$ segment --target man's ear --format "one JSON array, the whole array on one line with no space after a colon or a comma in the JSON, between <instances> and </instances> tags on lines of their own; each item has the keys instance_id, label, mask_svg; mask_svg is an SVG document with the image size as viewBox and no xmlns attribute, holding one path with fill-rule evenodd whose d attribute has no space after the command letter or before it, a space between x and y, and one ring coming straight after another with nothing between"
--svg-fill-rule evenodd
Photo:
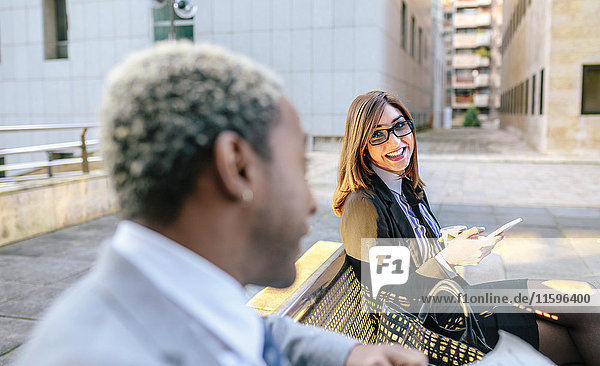
<instances>
[{"instance_id":1,"label":"man's ear","mask_svg":"<svg viewBox=\"0 0 600 366\"><path fill-rule=\"evenodd\" d=\"M223 131L216 139L213 149L213 158L216 174L225 193L234 200L248 200L248 194L252 194L253 179L257 176L255 173L259 159L250 145L238 134L232 131Z\"/></svg>"}]
</instances>

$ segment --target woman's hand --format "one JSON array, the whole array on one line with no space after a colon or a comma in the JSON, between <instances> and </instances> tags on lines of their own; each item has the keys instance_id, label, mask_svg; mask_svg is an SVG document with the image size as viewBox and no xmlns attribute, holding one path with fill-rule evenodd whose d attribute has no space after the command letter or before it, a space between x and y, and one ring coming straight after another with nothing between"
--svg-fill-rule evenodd
<instances>
[{"instance_id":1,"label":"woman's hand","mask_svg":"<svg viewBox=\"0 0 600 366\"><path fill-rule=\"evenodd\" d=\"M465 231L449 242L447 247L440 252L442 256L450 266L466 266L478 264L485 256L489 255L496 244L503 239L503 235L499 235L489 239L481 237L481 238L476 237L485 229L476 227L473 227Z\"/></svg>"}]
</instances>

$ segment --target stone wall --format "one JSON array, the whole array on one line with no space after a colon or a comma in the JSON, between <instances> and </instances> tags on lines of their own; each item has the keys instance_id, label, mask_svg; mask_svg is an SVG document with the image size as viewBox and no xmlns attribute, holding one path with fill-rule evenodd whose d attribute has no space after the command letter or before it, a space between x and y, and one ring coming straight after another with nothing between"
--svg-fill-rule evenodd
<instances>
[{"instance_id":1,"label":"stone wall","mask_svg":"<svg viewBox=\"0 0 600 366\"><path fill-rule=\"evenodd\" d=\"M554 1L552 3L552 10L550 67L551 71L548 75L548 96L547 101L548 123L547 146L549 150L577 152L576 151L593 149L600 150L600 115L581 115L583 65L594 64L600 64L600 23L595 15L600 14L600 2L595 0Z\"/></svg>"},{"instance_id":2,"label":"stone wall","mask_svg":"<svg viewBox=\"0 0 600 366\"><path fill-rule=\"evenodd\" d=\"M529 144L541 151L555 154L567 153L581 154L600 151L600 115L585 115L581 114L583 65L600 64L600 24L592 14L600 14L600 2L596 0L574 0L570 1L554 0L552 1L526 1L526 10L503 55L501 78L501 89L504 93L525 82L528 92L520 96L527 101L527 108L521 113L508 113L504 110L500 115L502 127L514 128L520 131ZM503 6L504 30L508 24L521 1L517 0L505 0ZM543 91L541 89L541 70L543 70ZM540 97L543 92L543 104L540 108ZM532 111L532 94L535 98ZM535 75L535 88L532 87Z\"/></svg>"},{"instance_id":3,"label":"stone wall","mask_svg":"<svg viewBox=\"0 0 600 366\"><path fill-rule=\"evenodd\" d=\"M7 184L0 188L0 245L2 245L90 220L116 211L116 204L106 176L102 173L94 172L88 175L68 178L52 178L35 182L18 182Z\"/></svg>"}]
</instances>

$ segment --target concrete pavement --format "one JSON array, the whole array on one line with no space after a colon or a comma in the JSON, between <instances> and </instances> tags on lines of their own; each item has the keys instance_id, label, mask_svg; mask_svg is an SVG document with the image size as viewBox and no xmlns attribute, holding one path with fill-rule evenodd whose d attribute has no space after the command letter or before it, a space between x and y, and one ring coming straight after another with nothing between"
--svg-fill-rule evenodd
<instances>
[{"instance_id":1,"label":"concrete pavement","mask_svg":"<svg viewBox=\"0 0 600 366\"><path fill-rule=\"evenodd\" d=\"M600 160L594 157L542 155L532 150L513 134L499 130L473 129L429 130L418 134L421 175L427 184L427 193L439 220L443 226L458 224L470 226L484 226L492 230L515 217L521 217L525 220L509 232L506 239L494 250L498 261L486 264L498 278L577 278L590 280L599 286L600 265ZM31 327L54 298L86 272L92 264L102 240L112 234L118 220L113 216L106 217L5 246L0 248L0 365L7 365L13 360ZM309 153L309 180L319 204L319 210L311 220L311 233L301 241L304 250L317 240L339 241L339 220L330 209L331 194L335 185L339 145L314 145L319 151ZM256 290L249 288L249 295Z\"/></svg>"}]
</instances>

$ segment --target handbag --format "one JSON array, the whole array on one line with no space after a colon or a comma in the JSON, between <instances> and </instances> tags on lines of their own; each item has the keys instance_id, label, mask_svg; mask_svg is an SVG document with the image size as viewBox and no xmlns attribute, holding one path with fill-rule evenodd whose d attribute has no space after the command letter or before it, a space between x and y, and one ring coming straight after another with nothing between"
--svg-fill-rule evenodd
<instances>
[{"instance_id":1,"label":"handbag","mask_svg":"<svg viewBox=\"0 0 600 366\"><path fill-rule=\"evenodd\" d=\"M381 305L383 311L380 317L376 339L377 343L395 343L424 352L429 358L429 362L434 365L459 365L474 362L484 357L485 353L492 349L485 343L485 339L470 308L457 294L465 292L452 280L442 280L430 291L429 296L441 295L443 291L457 297L457 302L463 311L459 316L463 319L459 327L447 328L439 324L436 314L432 312L432 301L422 306L418 316L413 315L394 302L386 301ZM445 319L455 321L456 317L451 316Z\"/></svg>"},{"instance_id":2,"label":"handbag","mask_svg":"<svg viewBox=\"0 0 600 366\"><path fill-rule=\"evenodd\" d=\"M487 343L480 327L469 304L465 303L466 293L459 284L452 280L440 280L432 289L429 293L429 302L422 305L418 316L419 321L427 328L435 332L442 334L460 342L472 346L485 353L493 350ZM434 309L434 304L433 300L435 296L440 297L445 296L448 300L450 295L455 300L460 312L456 313L443 313Z\"/></svg>"}]
</instances>

